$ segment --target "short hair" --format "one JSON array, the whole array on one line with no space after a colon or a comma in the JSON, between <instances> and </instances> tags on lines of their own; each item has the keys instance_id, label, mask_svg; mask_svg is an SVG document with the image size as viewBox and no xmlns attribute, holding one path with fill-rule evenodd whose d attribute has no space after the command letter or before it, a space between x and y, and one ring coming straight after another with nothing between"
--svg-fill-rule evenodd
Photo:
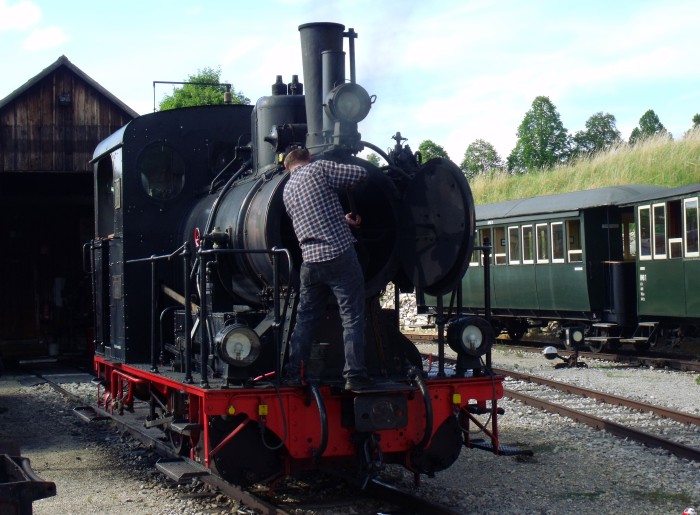
<instances>
[{"instance_id":1,"label":"short hair","mask_svg":"<svg viewBox=\"0 0 700 515\"><path fill-rule=\"evenodd\" d=\"M311 159L308 149L304 148L296 148L287 154L284 160L284 166L288 171L291 167L291 166L297 163L308 163Z\"/></svg>"}]
</instances>

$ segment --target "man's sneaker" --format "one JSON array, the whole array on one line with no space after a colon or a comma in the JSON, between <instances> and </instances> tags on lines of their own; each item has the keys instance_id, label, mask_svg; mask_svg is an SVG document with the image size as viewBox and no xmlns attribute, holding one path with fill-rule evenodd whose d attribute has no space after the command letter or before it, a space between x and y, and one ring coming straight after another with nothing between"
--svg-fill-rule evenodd
<instances>
[{"instance_id":1,"label":"man's sneaker","mask_svg":"<svg viewBox=\"0 0 700 515\"><path fill-rule=\"evenodd\" d=\"M369 389L375 386L374 380L366 376L353 376L347 378L345 384L345 391L364 390Z\"/></svg>"}]
</instances>

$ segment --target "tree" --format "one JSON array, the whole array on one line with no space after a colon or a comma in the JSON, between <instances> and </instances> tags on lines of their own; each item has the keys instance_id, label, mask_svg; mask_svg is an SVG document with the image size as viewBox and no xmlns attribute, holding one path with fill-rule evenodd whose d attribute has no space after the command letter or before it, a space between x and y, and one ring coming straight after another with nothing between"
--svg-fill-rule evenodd
<instances>
[{"instance_id":1,"label":"tree","mask_svg":"<svg viewBox=\"0 0 700 515\"><path fill-rule=\"evenodd\" d=\"M378 167L380 166L380 159L377 153L372 153L367 156L366 160L375 166Z\"/></svg>"},{"instance_id":2,"label":"tree","mask_svg":"<svg viewBox=\"0 0 700 515\"><path fill-rule=\"evenodd\" d=\"M517 131L518 140L515 147L507 159L508 170L512 173L523 172L529 169L548 169L559 163L566 161L570 155L570 138L560 119L559 115L555 107L547 96L538 96L533 102L531 109L527 112Z\"/></svg>"},{"instance_id":3,"label":"tree","mask_svg":"<svg viewBox=\"0 0 700 515\"><path fill-rule=\"evenodd\" d=\"M695 114L692 119L693 125L693 129L700 127L700 113L696 114Z\"/></svg>"},{"instance_id":4,"label":"tree","mask_svg":"<svg viewBox=\"0 0 700 515\"><path fill-rule=\"evenodd\" d=\"M422 157L422 162L425 163L431 159L436 158L441 158L450 159L447 153L442 146L439 145L430 140L424 140L419 146L419 151Z\"/></svg>"},{"instance_id":5,"label":"tree","mask_svg":"<svg viewBox=\"0 0 700 515\"><path fill-rule=\"evenodd\" d=\"M222 85L211 85L221 83L220 77L221 73L221 68L214 69L206 67L206 68L199 70L197 74L189 76L187 80L188 84L184 84L182 88L175 88L172 95L166 95L160 103L159 108L161 111L165 110L191 106L210 105L216 105L224 103L224 95L226 91L226 86ZM240 92L236 92L231 85L231 95L233 104L247 104L251 101Z\"/></svg>"},{"instance_id":6,"label":"tree","mask_svg":"<svg viewBox=\"0 0 700 515\"><path fill-rule=\"evenodd\" d=\"M612 114L599 112L590 117L585 124L585 130L577 132L573 137L574 148L572 152L576 155L591 154L607 150L612 146L621 142L621 134L616 127L616 119Z\"/></svg>"},{"instance_id":7,"label":"tree","mask_svg":"<svg viewBox=\"0 0 700 515\"><path fill-rule=\"evenodd\" d=\"M648 109L642 116L639 121L639 126L634 128L630 136L629 141L630 144L634 144L657 134L668 135L670 138L670 134L660 121L658 117L652 109Z\"/></svg>"},{"instance_id":8,"label":"tree","mask_svg":"<svg viewBox=\"0 0 700 515\"><path fill-rule=\"evenodd\" d=\"M478 175L493 171L500 170L503 166L502 160L493 145L481 139L477 139L466 148L463 161L460 166L467 178L471 180Z\"/></svg>"}]
</instances>

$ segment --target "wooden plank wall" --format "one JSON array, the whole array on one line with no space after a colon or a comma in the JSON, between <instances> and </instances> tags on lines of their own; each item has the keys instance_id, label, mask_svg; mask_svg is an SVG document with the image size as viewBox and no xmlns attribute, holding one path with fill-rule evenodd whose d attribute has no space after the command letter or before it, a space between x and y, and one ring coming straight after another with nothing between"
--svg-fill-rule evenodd
<instances>
[{"instance_id":1,"label":"wooden plank wall","mask_svg":"<svg viewBox=\"0 0 700 515\"><path fill-rule=\"evenodd\" d=\"M129 115L67 67L59 67L3 108L0 117L0 172L92 172L89 162L96 146L99 142L132 119ZM67 105L62 105L58 99L67 96L71 99Z\"/></svg>"}]
</instances>

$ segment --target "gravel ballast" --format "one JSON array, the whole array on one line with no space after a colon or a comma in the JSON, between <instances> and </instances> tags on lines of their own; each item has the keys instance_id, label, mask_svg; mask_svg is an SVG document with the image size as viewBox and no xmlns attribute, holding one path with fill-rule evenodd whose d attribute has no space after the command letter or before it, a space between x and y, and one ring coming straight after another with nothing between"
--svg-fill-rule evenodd
<instances>
[{"instance_id":1,"label":"gravel ballast","mask_svg":"<svg viewBox=\"0 0 700 515\"><path fill-rule=\"evenodd\" d=\"M651 449L505 398L498 404L506 410L499 420L501 443L533 450L534 456L497 456L484 451L465 448L456 464L432 478L422 477L417 493L466 513L560 514L609 513L680 514L689 506L700 507L700 463L679 459L662 450ZM0 439L16 441L42 479L56 482L58 496L34 502L35 514L158 514L237 513L239 507L197 485L182 487L168 484L153 467L155 455L101 423L89 425L76 418L61 396L44 384L33 384L24 377L6 375L0 379ZM498 349L493 352L493 366L518 370L700 415L700 390L696 374L628 367L588 359L589 368L555 370L541 355ZM413 488L413 476L399 467L388 467L383 476L408 488ZM363 513L344 506L341 510L316 511L311 513ZM77 387L92 396L94 386L84 385ZM420 345L422 352L432 352L434 345Z\"/></svg>"}]
</instances>

